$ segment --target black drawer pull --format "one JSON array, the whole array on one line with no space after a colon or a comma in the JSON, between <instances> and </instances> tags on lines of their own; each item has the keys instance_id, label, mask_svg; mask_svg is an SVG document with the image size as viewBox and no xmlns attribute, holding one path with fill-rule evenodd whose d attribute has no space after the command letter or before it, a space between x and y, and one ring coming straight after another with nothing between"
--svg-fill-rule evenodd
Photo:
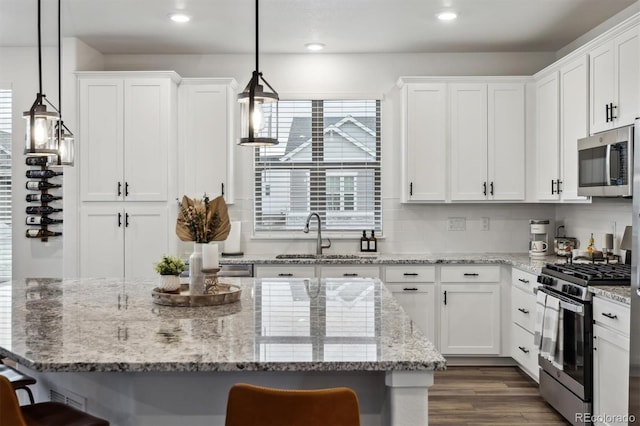
<instances>
[{"instance_id":1,"label":"black drawer pull","mask_svg":"<svg viewBox=\"0 0 640 426\"><path fill-rule=\"evenodd\" d=\"M522 312L524 314L529 314L530 312L529 310L522 308L518 308L518 311Z\"/></svg>"},{"instance_id":2,"label":"black drawer pull","mask_svg":"<svg viewBox=\"0 0 640 426\"><path fill-rule=\"evenodd\" d=\"M521 278L520 278L517 280L523 283L528 284L531 282L529 280Z\"/></svg>"},{"instance_id":3,"label":"black drawer pull","mask_svg":"<svg viewBox=\"0 0 640 426\"><path fill-rule=\"evenodd\" d=\"M405 273L402 275L407 276L418 276L418 273Z\"/></svg>"},{"instance_id":4,"label":"black drawer pull","mask_svg":"<svg viewBox=\"0 0 640 426\"><path fill-rule=\"evenodd\" d=\"M279 273L278 276L281 277L293 277L293 274L291 273Z\"/></svg>"},{"instance_id":5,"label":"black drawer pull","mask_svg":"<svg viewBox=\"0 0 640 426\"><path fill-rule=\"evenodd\" d=\"M479 276L479 274L477 273L464 273L464 276Z\"/></svg>"},{"instance_id":6,"label":"black drawer pull","mask_svg":"<svg viewBox=\"0 0 640 426\"><path fill-rule=\"evenodd\" d=\"M343 273L343 276L346 277L356 277L359 275L356 273Z\"/></svg>"},{"instance_id":7,"label":"black drawer pull","mask_svg":"<svg viewBox=\"0 0 640 426\"><path fill-rule=\"evenodd\" d=\"M608 318L613 319L617 319L617 315L609 313L602 313L602 315Z\"/></svg>"},{"instance_id":8,"label":"black drawer pull","mask_svg":"<svg viewBox=\"0 0 640 426\"><path fill-rule=\"evenodd\" d=\"M529 350L522 346L518 346L518 347L522 352L526 354L527 353L529 353Z\"/></svg>"},{"instance_id":9,"label":"black drawer pull","mask_svg":"<svg viewBox=\"0 0 640 426\"><path fill-rule=\"evenodd\" d=\"M403 288L403 291L416 291L419 289L417 288L414 287L410 288Z\"/></svg>"}]
</instances>

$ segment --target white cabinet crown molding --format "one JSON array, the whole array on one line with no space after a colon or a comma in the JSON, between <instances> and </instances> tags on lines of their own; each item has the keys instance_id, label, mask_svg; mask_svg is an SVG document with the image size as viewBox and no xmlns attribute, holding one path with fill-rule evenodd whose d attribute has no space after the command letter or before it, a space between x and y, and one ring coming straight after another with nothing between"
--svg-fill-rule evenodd
<instances>
[{"instance_id":1,"label":"white cabinet crown molding","mask_svg":"<svg viewBox=\"0 0 640 426\"><path fill-rule=\"evenodd\" d=\"M169 77L174 83L179 84L183 80L181 76L174 71L77 71L73 73L79 78L88 77L113 78L150 78Z\"/></svg>"}]
</instances>

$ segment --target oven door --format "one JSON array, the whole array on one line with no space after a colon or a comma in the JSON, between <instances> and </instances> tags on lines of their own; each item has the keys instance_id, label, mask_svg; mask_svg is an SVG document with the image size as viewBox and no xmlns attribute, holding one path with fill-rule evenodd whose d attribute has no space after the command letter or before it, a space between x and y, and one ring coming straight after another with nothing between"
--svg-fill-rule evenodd
<instances>
[{"instance_id":1,"label":"oven door","mask_svg":"<svg viewBox=\"0 0 640 426\"><path fill-rule=\"evenodd\" d=\"M592 350L593 344L592 319L592 306L590 302L578 301L548 289L539 289L544 292L560 299L560 312L562 319L559 326L562 330L562 339L557 343L562 345L562 358L559 363L563 368L557 367L547 359L539 357L539 366L584 402L590 402L592 395Z\"/></svg>"}]
</instances>

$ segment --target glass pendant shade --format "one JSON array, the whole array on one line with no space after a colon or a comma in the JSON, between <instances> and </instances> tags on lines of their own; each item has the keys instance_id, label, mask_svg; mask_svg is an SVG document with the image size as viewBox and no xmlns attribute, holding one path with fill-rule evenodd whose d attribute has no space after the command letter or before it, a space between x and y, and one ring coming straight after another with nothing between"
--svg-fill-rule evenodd
<instances>
[{"instance_id":1,"label":"glass pendant shade","mask_svg":"<svg viewBox=\"0 0 640 426\"><path fill-rule=\"evenodd\" d=\"M254 70L252 79L244 90L238 96L238 101L241 107L241 131L239 145L248 146L266 146L278 144L278 94L265 82L271 91L265 91L263 86L259 80L263 80L261 74Z\"/></svg>"},{"instance_id":2,"label":"glass pendant shade","mask_svg":"<svg viewBox=\"0 0 640 426\"><path fill-rule=\"evenodd\" d=\"M74 166L74 135L66 127L61 120L60 123L57 127L56 131L56 135L58 139L57 147L58 151L58 161L59 165L68 166Z\"/></svg>"},{"instance_id":3,"label":"glass pendant shade","mask_svg":"<svg viewBox=\"0 0 640 426\"><path fill-rule=\"evenodd\" d=\"M31 109L23 113L23 117L26 121L25 154L32 155L53 154L57 153L57 138L55 134L55 128L59 120L59 116L58 112L48 111L45 105L37 101Z\"/></svg>"}]
</instances>

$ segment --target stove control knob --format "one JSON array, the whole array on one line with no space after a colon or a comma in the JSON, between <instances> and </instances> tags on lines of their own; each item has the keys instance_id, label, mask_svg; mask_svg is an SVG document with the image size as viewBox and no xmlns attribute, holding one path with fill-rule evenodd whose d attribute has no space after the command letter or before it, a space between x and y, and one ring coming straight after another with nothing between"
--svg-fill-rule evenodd
<instances>
[{"instance_id":1,"label":"stove control knob","mask_svg":"<svg viewBox=\"0 0 640 426\"><path fill-rule=\"evenodd\" d=\"M550 277L542 275L539 275L537 279L538 282L544 285L549 285L553 284L553 279Z\"/></svg>"}]
</instances>

